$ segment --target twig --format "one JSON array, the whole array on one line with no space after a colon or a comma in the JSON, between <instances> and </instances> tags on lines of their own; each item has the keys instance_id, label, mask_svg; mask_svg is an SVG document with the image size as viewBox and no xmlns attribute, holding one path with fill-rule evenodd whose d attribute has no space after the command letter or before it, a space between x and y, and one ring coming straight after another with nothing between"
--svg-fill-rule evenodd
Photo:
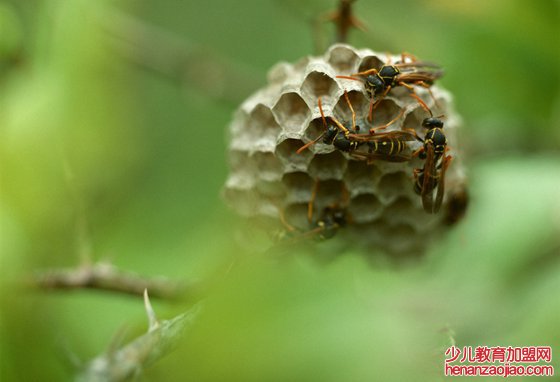
<instances>
[{"instance_id":1,"label":"twig","mask_svg":"<svg viewBox=\"0 0 560 382\"><path fill-rule=\"evenodd\" d=\"M49 270L38 273L34 276L33 283L37 287L45 289L71 290L78 289L94 289L121 293L142 296L144 289L149 289L152 296L155 297L169 299L177 298L184 290L184 286L176 282L172 282L163 278L154 278L148 279L134 273L122 271L111 265L106 263L99 263L91 265L87 264L78 268L58 269Z\"/></svg>"},{"instance_id":2,"label":"twig","mask_svg":"<svg viewBox=\"0 0 560 382\"><path fill-rule=\"evenodd\" d=\"M103 7L98 16L98 21L103 29L112 37L111 42L117 52L133 63L140 67L151 71L171 80L180 87L195 87L208 96L220 100L237 103L261 85L260 78L264 78L263 74L238 62L234 62L229 58L224 57L213 51L189 43L182 38L170 32L114 9Z\"/></svg>"},{"instance_id":3,"label":"twig","mask_svg":"<svg viewBox=\"0 0 560 382\"><path fill-rule=\"evenodd\" d=\"M339 0L339 5L338 10L330 14L328 18L335 23L336 27L336 42L345 43L348 41L348 36L349 30L353 27L361 30L365 30L365 26L360 20L353 16L352 11L352 3L357 0Z\"/></svg>"},{"instance_id":4,"label":"twig","mask_svg":"<svg viewBox=\"0 0 560 382\"><path fill-rule=\"evenodd\" d=\"M165 320L154 325L155 314L145 292L145 303L149 318L150 324L148 332L134 340L120 349L112 352L100 355L85 365L75 380L81 382L92 382L123 381L138 375L143 369L164 356L177 344L185 329L193 324L201 309L199 305L184 313L170 320Z\"/></svg>"}]
</instances>

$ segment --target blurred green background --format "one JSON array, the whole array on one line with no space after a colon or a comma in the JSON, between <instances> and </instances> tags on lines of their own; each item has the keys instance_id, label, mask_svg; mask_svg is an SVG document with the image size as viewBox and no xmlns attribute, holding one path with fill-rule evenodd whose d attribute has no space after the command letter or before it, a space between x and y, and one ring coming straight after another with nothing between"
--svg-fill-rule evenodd
<instances>
[{"instance_id":1,"label":"blurred green background","mask_svg":"<svg viewBox=\"0 0 560 382\"><path fill-rule=\"evenodd\" d=\"M312 23L316 16L335 8L335 1L317 0L100 1L13 0L0 2L0 381L68 380L74 375L68 352L85 362L106 350L117 332L125 330L125 341L142 333L147 324L140 299L94 291L40 292L30 290L26 283L35 270L77 265L84 256L99 260L107 259L123 269L184 280L211 279L202 315L174 353L144 371L144 380L327 381L442 381L445 349L454 341L459 346L553 345L553 364L559 372L560 320L560 2L549 0L440 0L358 1L354 9L369 31L351 33L350 43L380 51L407 52L443 64L447 73L440 83L452 92L465 123L462 133L473 202L465 220L437 243L422 263L410 267L373 269L357 254L347 253L323 266L302 255L275 263L237 248L232 227L239 223L218 197L227 172L225 130L236 106L265 82L267 70L280 60L292 62L326 47L334 33L332 25ZM192 301L177 303L153 301L160 318L168 318L188 308Z\"/></svg>"}]
</instances>

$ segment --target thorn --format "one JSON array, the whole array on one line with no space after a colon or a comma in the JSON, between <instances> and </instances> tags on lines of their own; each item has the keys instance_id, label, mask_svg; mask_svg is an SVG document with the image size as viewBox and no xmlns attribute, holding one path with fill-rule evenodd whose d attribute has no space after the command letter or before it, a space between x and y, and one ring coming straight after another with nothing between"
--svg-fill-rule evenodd
<instances>
[{"instance_id":1,"label":"thorn","mask_svg":"<svg viewBox=\"0 0 560 382\"><path fill-rule=\"evenodd\" d=\"M144 289L144 303L149 322L149 328L148 332L151 332L159 327L159 323L156 316L155 312L150 302L147 289Z\"/></svg>"}]
</instances>

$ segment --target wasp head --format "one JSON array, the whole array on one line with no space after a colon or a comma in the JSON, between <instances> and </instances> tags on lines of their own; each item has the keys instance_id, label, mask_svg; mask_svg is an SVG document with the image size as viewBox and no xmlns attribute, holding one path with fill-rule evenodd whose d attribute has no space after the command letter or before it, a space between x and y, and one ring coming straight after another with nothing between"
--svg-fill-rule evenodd
<instances>
[{"instance_id":1,"label":"wasp head","mask_svg":"<svg viewBox=\"0 0 560 382\"><path fill-rule=\"evenodd\" d=\"M346 218L346 214L344 210L339 209L335 209L332 213L332 215L333 221L341 227L343 227L345 226L347 222Z\"/></svg>"},{"instance_id":2,"label":"wasp head","mask_svg":"<svg viewBox=\"0 0 560 382\"><path fill-rule=\"evenodd\" d=\"M428 117L430 118L425 118L422 123L422 125L423 127L428 129L439 128L443 128L443 122L441 119L434 117Z\"/></svg>"},{"instance_id":3,"label":"wasp head","mask_svg":"<svg viewBox=\"0 0 560 382\"><path fill-rule=\"evenodd\" d=\"M333 125L329 125L326 132L325 133L323 139L323 143L328 144L332 144L338 133L339 132L337 127Z\"/></svg>"},{"instance_id":4,"label":"wasp head","mask_svg":"<svg viewBox=\"0 0 560 382\"><path fill-rule=\"evenodd\" d=\"M380 74L377 74L373 75L368 75L366 78L365 86L366 90L372 98L376 95L381 93L383 92L385 88L385 84L384 82L379 75Z\"/></svg>"}]
</instances>

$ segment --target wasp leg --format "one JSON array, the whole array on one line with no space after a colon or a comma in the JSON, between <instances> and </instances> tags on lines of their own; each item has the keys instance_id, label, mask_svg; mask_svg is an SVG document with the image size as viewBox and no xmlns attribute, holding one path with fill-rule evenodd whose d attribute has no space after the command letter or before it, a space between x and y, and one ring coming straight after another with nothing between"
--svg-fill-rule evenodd
<instances>
[{"instance_id":1,"label":"wasp leg","mask_svg":"<svg viewBox=\"0 0 560 382\"><path fill-rule=\"evenodd\" d=\"M344 134L346 136L348 136L350 133L350 131L344 126L335 118L333 117L329 117L336 125Z\"/></svg>"},{"instance_id":2,"label":"wasp leg","mask_svg":"<svg viewBox=\"0 0 560 382\"><path fill-rule=\"evenodd\" d=\"M378 101L376 103L375 101L374 109L377 108L381 100L382 100L387 96L389 92L392 88L393 87L389 85L379 97Z\"/></svg>"},{"instance_id":3,"label":"wasp leg","mask_svg":"<svg viewBox=\"0 0 560 382\"><path fill-rule=\"evenodd\" d=\"M282 224L288 232L292 232L296 231L296 228L287 222L285 215L285 212L283 208L278 208L279 216L280 220Z\"/></svg>"},{"instance_id":4,"label":"wasp leg","mask_svg":"<svg viewBox=\"0 0 560 382\"><path fill-rule=\"evenodd\" d=\"M409 93L409 96L415 99L423 109L431 115L433 115L430 108L426 105L426 104L417 94L413 93Z\"/></svg>"},{"instance_id":5,"label":"wasp leg","mask_svg":"<svg viewBox=\"0 0 560 382\"><path fill-rule=\"evenodd\" d=\"M351 80L363 82L363 80L359 78L356 78L351 76L337 75L336 78Z\"/></svg>"},{"instance_id":6,"label":"wasp leg","mask_svg":"<svg viewBox=\"0 0 560 382\"><path fill-rule=\"evenodd\" d=\"M414 158L420 155L424 152L424 148L423 146L421 147L420 148L416 150L411 154L412 158Z\"/></svg>"},{"instance_id":7,"label":"wasp leg","mask_svg":"<svg viewBox=\"0 0 560 382\"><path fill-rule=\"evenodd\" d=\"M401 111L395 118L384 125L378 126L369 130L369 132L371 135L375 134L376 131L386 129L386 128L394 123L403 116L405 109L402 109Z\"/></svg>"},{"instance_id":8,"label":"wasp leg","mask_svg":"<svg viewBox=\"0 0 560 382\"><path fill-rule=\"evenodd\" d=\"M329 117L346 136L351 132L347 129L347 128L340 123L337 119L333 117ZM322 106L321 98L319 98L318 102L319 108L323 122L323 123L326 129L327 127L326 118L325 118Z\"/></svg>"},{"instance_id":9,"label":"wasp leg","mask_svg":"<svg viewBox=\"0 0 560 382\"><path fill-rule=\"evenodd\" d=\"M373 114L374 104L374 102L375 104L373 96L372 98L371 96L370 100L368 114L368 121L371 122L373 121Z\"/></svg>"},{"instance_id":10,"label":"wasp leg","mask_svg":"<svg viewBox=\"0 0 560 382\"><path fill-rule=\"evenodd\" d=\"M357 132L356 125L356 115L349 98L347 91L345 89L344 94L344 96L347 103L351 111L352 115L352 130L355 130L353 131Z\"/></svg>"},{"instance_id":11,"label":"wasp leg","mask_svg":"<svg viewBox=\"0 0 560 382\"><path fill-rule=\"evenodd\" d=\"M319 185L319 181L315 179L315 182L313 186L312 193L311 197L308 203L307 217L309 223L312 223L313 213L314 202L316 198L318 190Z\"/></svg>"},{"instance_id":12,"label":"wasp leg","mask_svg":"<svg viewBox=\"0 0 560 382\"><path fill-rule=\"evenodd\" d=\"M441 109L439 104L436 99L431 89L431 86L425 82L424 81L420 81L416 83L416 84L425 88L426 88L432 99L436 108Z\"/></svg>"},{"instance_id":13,"label":"wasp leg","mask_svg":"<svg viewBox=\"0 0 560 382\"><path fill-rule=\"evenodd\" d=\"M433 115L433 114L430 109L427 105L416 93L413 86L404 82L399 82L399 85L403 86L409 90L410 91L409 96L415 99L423 109L431 115Z\"/></svg>"},{"instance_id":14,"label":"wasp leg","mask_svg":"<svg viewBox=\"0 0 560 382\"><path fill-rule=\"evenodd\" d=\"M402 129L402 130L405 131L406 131L415 136L416 139L421 142L425 142L424 141L417 133L414 129L410 128Z\"/></svg>"},{"instance_id":15,"label":"wasp leg","mask_svg":"<svg viewBox=\"0 0 560 382\"><path fill-rule=\"evenodd\" d=\"M333 117L329 117L337 126L340 130L342 130L345 135L347 135L350 133L348 129L341 124L338 120ZM327 128L326 117L325 119L324 113L322 107L322 102L320 96L318 100L318 105L323 122L323 123L326 129Z\"/></svg>"},{"instance_id":16,"label":"wasp leg","mask_svg":"<svg viewBox=\"0 0 560 382\"><path fill-rule=\"evenodd\" d=\"M364 71L352 74L350 75L353 76L366 76L372 74L374 75L378 73L378 70L374 68Z\"/></svg>"},{"instance_id":17,"label":"wasp leg","mask_svg":"<svg viewBox=\"0 0 560 382\"><path fill-rule=\"evenodd\" d=\"M323 124L326 130L327 126L326 118L325 118L322 106L322 100L320 96L318 99L318 105L320 112Z\"/></svg>"},{"instance_id":18,"label":"wasp leg","mask_svg":"<svg viewBox=\"0 0 560 382\"><path fill-rule=\"evenodd\" d=\"M324 133L320 135L315 139L309 142L297 150L296 153L299 154L309 147L315 144L323 137L325 133ZM320 96L318 99L318 105L320 112L323 124L326 132L327 129L327 124L322 107L322 100Z\"/></svg>"},{"instance_id":19,"label":"wasp leg","mask_svg":"<svg viewBox=\"0 0 560 382\"><path fill-rule=\"evenodd\" d=\"M385 55L387 59L386 63L383 65L389 66L387 65L391 65L392 61L392 56L389 52L385 52Z\"/></svg>"},{"instance_id":20,"label":"wasp leg","mask_svg":"<svg viewBox=\"0 0 560 382\"><path fill-rule=\"evenodd\" d=\"M379 97L377 101L374 102L374 98L372 96L371 100L368 117L368 122L373 122L373 113L376 108L377 108L381 100L383 100L387 95L391 89L392 87L390 86L389 85Z\"/></svg>"},{"instance_id":21,"label":"wasp leg","mask_svg":"<svg viewBox=\"0 0 560 382\"><path fill-rule=\"evenodd\" d=\"M406 63L406 62L407 57L410 61L409 62L413 63L417 61L418 61L417 57L407 52L402 52L401 55L401 63Z\"/></svg>"},{"instance_id":22,"label":"wasp leg","mask_svg":"<svg viewBox=\"0 0 560 382\"><path fill-rule=\"evenodd\" d=\"M313 145L317 143L324 135L324 133L320 135L315 139L307 143L303 146L299 148L296 152L297 154L301 154L304 150Z\"/></svg>"}]
</instances>

